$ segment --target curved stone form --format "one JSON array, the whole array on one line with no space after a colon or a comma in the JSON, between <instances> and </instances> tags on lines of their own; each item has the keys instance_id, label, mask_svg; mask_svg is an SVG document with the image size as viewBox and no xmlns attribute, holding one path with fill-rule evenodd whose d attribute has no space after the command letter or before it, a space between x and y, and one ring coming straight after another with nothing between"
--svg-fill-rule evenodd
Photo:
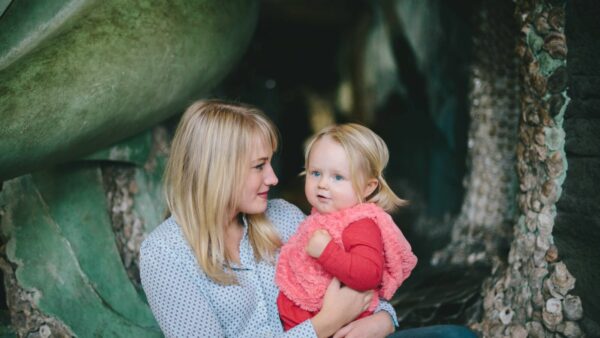
<instances>
[{"instance_id":1,"label":"curved stone form","mask_svg":"<svg viewBox=\"0 0 600 338\"><path fill-rule=\"evenodd\" d=\"M255 28L258 12L258 0L152 1L108 0L89 5L90 10L73 23L66 19L64 26L35 43L35 48L24 50L0 74L0 181L49 165L78 157L146 129L169 116L179 112L192 100L207 93L209 89L221 80L238 59L247 45ZM10 20L10 6L0 20ZM83 2L63 1L64 7L76 2L87 8ZM41 18L51 23L53 17ZM73 13L85 13L83 9ZM46 3L28 2L37 5Z\"/></svg>"},{"instance_id":2,"label":"curved stone form","mask_svg":"<svg viewBox=\"0 0 600 338\"><path fill-rule=\"evenodd\" d=\"M83 16L89 12L98 1L94 0L57 0L44 2L15 1L8 6L0 21L0 70L7 68L10 64L37 47L46 40L65 30Z\"/></svg>"}]
</instances>

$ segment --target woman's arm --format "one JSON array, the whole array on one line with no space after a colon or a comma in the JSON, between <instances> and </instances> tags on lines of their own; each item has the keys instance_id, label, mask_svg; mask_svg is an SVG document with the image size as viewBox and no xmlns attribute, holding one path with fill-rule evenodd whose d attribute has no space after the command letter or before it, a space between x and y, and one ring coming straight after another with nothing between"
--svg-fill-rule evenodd
<instances>
[{"instance_id":1,"label":"woman's arm","mask_svg":"<svg viewBox=\"0 0 600 338\"><path fill-rule=\"evenodd\" d=\"M385 337L394 332L399 325L397 320L397 316L395 311L391 304L380 298L379 304L375 310L373 315L354 321L342 328L334 335L334 338L347 337L367 337L380 338Z\"/></svg>"},{"instance_id":2,"label":"woman's arm","mask_svg":"<svg viewBox=\"0 0 600 338\"><path fill-rule=\"evenodd\" d=\"M224 337L225 333L222 330L218 320L205 296L200 292L197 286L196 275L187 270L176 256L168 248L156 243L143 242L140 252L140 272L143 288L152 311L161 329L166 337L200 336L205 337Z\"/></svg>"},{"instance_id":3,"label":"woman's arm","mask_svg":"<svg viewBox=\"0 0 600 338\"><path fill-rule=\"evenodd\" d=\"M392 320L389 314L385 311L381 311L370 316L359 319L350 323L339 330L335 333L334 338L343 338L341 337L350 338L383 338L393 333L395 328Z\"/></svg>"},{"instance_id":4,"label":"woman's arm","mask_svg":"<svg viewBox=\"0 0 600 338\"><path fill-rule=\"evenodd\" d=\"M346 287L342 287L338 279L334 278L328 287L323 300L323 306L317 315L312 318L311 321L318 337L328 337L332 335L344 325L351 321L367 309L373 296L373 291L361 292Z\"/></svg>"}]
</instances>

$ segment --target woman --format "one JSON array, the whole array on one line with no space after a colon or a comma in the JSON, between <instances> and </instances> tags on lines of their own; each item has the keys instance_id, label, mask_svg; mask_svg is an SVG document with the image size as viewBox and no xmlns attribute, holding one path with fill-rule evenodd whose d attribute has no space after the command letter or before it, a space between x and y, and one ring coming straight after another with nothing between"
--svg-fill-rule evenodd
<instances>
[{"instance_id":1,"label":"woman","mask_svg":"<svg viewBox=\"0 0 600 338\"><path fill-rule=\"evenodd\" d=\"M389 303L381 302L373 315L350 322L367 308L372 298L372 292L358 292L340 285L339 281L333 280L326 291L322 308L317 315L284 333L277 311L276 300L278 290L274 282L275 263L280 245L285 243L305 216L298 208L282 200L267 201L268 190L278 182L271 166L271 159L278 142L275 126L257 108L215 100L195 102L184 114L175 134L165 176L165 189L168 206L172 216L156 228L144 242L141 249L140 262L142 284L153 313L166 336L181 337L329 337L383 337L393 332L397 317ZM442 327L437 337L461 337L458 330ZM419 330L409 335L420 334L424 338L428 331Z\"/></svg>"}]
</instances>

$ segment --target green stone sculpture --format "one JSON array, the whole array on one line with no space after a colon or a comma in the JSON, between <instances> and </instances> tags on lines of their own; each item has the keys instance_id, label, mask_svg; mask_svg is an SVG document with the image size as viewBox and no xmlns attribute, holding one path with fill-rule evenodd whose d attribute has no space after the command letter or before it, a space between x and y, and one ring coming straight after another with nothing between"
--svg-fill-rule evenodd
<instances>
[{"instance_id":1,"label":"green stone sculpture","mask_svg":"<svg viewBox=\"0 0 600 338\"><path fill-rule=\"evenodd\" d=\"M247 46L255 27L258 11L258 0L146 1L138 0L76 1L63 0L46 2L14 1L7 5L0 20L0 153L0 181L84 155L144 130L171 115L180 112L193 100L207 93L233 66Z\"/></svg>"}]
</instances>

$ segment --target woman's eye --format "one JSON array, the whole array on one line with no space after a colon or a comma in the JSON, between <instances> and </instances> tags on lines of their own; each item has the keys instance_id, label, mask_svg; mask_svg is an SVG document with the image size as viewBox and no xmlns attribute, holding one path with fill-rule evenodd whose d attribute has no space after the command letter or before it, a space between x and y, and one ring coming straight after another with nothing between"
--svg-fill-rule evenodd
<instances>
[{"instance_id":1,"label":"woman's eye","mask_svg":"<svg viewBox=\"0 0 600 338\"><path fill-rule=\"evenodd\" d=\"M261 163L254 167L255 169L262 170L264 168L265 164L266 163Z\"/></svg>"},{"instance_id":2,"label":"woman's eye","mask_svg":"<svg viewBox=\"0 0 600 338\"><path fill-rule=\"evenodd\" d=\"M334 178L336 181L340 181L344 179L344 177L340 175L335 175Z\"/></svg>"}]
</instances>

